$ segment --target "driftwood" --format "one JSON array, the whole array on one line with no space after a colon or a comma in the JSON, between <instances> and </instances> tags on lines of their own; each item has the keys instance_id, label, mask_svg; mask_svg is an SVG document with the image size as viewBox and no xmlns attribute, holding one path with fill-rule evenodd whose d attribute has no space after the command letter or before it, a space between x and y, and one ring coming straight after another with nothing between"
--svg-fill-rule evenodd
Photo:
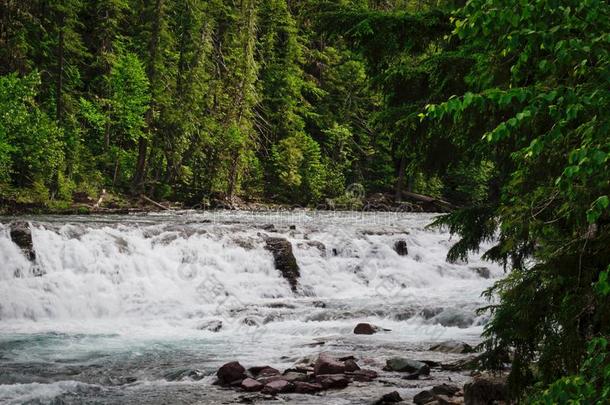
<instances>
[{"instance_id":1,"label":"driftwood","mask_svg":"<svg viewBox=\"0 0 610 405\"><path fill-rule=\"evenodd\" d=\"M171 210L171 208L166 207L159 203L142 194L142 195L139 196L146 201L164 210Z\"/></svg>"},{"instance_id":2,"label":"driftwood","mask_svg":"<svg viewBox=\"0 0 610 405\"><path fill-rule=\"evenodd\" d=\"M452 210L456 208L452 203L436 198L407 191L402 191L403 198L421 203L426 206L436 208L443 211L448 211Z\"/></svg>"},{"instance_id":3,"label":"driftwood","mask_svg":"<svg viewBox=\"0 0 610 405\"><path fill-rule=\"evenodd\" d=\"M104 198L106 194L106 190L104 189L103 189L101 194L97 202L93 207L95 209L100 208L101 203L102 203Z\"/></svg>"}]
</instances>

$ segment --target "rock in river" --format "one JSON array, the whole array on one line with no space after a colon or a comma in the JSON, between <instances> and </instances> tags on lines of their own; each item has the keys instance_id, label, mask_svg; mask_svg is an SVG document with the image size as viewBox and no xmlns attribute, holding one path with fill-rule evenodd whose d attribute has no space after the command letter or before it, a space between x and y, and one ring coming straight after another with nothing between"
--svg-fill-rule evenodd
<instances>
[{"instance_id":1,"label":"rock in river","mask_svg":"<svg viewBox=\"0 0 610 405\"><path fill-rule=\"evenodd\" d=\"M314 375L331 374L343 374L346 370L345 364L326 353L321 353L316 361L314 365Z\"/></svg>"},{"instance_id":2,"label":"rock in river","mask_svg":"<svg viewBox=\"0 0 610 405\"><path fill-rule=\"evenodd\" d=\"M385 368L383 370L390 371L406 372L413 373L417 373L421 375L429 375L430 371L430 367L426 364L422 362L414 360L398 357L387 359Z\"/></svg>"},{"instance_id":3,"label":"rock in river","mask_svg":"<svg viewBox=\"0 0 610 405\"><path fill-rule=\"evenodd\" d=\"M282 275L290 284L292 291L296 291L297 287L298 279L300 276L299 268L292 250L292 244L287 240L282 238L272 237L266 238L266 244L265 248L271 252L273 256L276 269L280 271Z\"/></svg>"},{"instance_id":4,"label":"rock in river","mask_svg":"<svg viewBox=\"0 0 610 405\"><path fill-rule=\"evenodd\" d=\"M226 385L234 383L236 381L244 380L246 377L245 373L245 369L238 361L234 361L225 364L218 369L217 374L220 385Z\"/></svg>"},{"instance_id":5,"label":"rock in river","mask_svg":"<svg viewBox=\"0 0 610 405\"><path fill-rule=\"evenodd\" d=\"M377 333L381 331L389 331L389 329L385 329L375 325L373 325L369 323L358 323L355 328L353 332L354 334L358 334L369 335Z\"/></svg>"},{"instance_id":6,"label":"rock in river","mask_svg":"<svg viewBox=\"0 0 610 405\"><path fill-rule=\"evenodd\" d=\"M31 230L29 224L26 222L15 222L10 225L10 236L12 241L17 245L18 245L25 255L28 260L34 261L36 257L33 245Z\"/></svg>"}]
</instances>

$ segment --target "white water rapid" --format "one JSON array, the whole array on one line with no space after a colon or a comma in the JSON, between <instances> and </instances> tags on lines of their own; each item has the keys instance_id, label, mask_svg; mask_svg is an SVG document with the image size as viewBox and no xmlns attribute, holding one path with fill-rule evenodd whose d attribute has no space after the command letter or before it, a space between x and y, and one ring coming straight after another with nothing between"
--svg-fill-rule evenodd
<instances>
[{"instance_id":1,"label":"white water rapid","mask_svg":"<svg viewBox=\"0 0 610 405\"><path fill-rule=\"evenodd\" d=\"M0 230L0 403L232 403L233 396L209 385L219 364L233 360L249 365L268 364L286 369L301 358L325 350L359 354L375 368L387 357L399 353L421 353L434 342L453 339L477 344L486 318L474 313L485 302L479 294L504 274L500 268L473 256L468 263L449 264L444 260L452 241L448 233L426 228L434 215L397 213L312 213L300 212L278 214L226 212L189 212L133 216L43 217L21 218L30 222L36 259L31 263L10 238L8 220ZM272 254L264 248L266 237L280 237L289 240L301 272L296 293L275 267ZM392 330L367 337L351 333L357 322L369 322ZM367 394L350 395L331 394L323 403L370 403ZM393 247L397 240L405 240L409 254L400 257ZM312 399L292 399L293 403L319 403Z\"/></svg>"}]
</instances>

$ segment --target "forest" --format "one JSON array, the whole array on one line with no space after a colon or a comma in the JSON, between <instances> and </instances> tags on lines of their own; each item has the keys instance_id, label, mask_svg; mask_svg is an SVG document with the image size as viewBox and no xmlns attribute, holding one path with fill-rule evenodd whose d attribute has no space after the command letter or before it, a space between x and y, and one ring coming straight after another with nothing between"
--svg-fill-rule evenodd
<instances>
[{"instance_id":1,"label":"forest","mask_svg":"<svg viewBox=\"0 0 610 405\"><path fill-rule=\"evenodd\" d=\"M490 305L480 310L490 315L482 345L485 367L495 370L510 367L511 396L527 403L607 403L610 394L610 128L610 2L604 0L98 0L2 0L0 11L0 205L28 204L52 208L68 207L78 194L97 199L102 189L125 198L142 195L157 200L181 202L189 207L242 199L313 207L329 199L341 201L350 185L360 184L366 194L385 193L400 201L405 190L449 201L456 209L438 218L434 226L447 227L458 237L446 260L463 261L484 242L495 242L484 256L505 266L508 275L485 292Z\"/></svg>"}]
</instances>

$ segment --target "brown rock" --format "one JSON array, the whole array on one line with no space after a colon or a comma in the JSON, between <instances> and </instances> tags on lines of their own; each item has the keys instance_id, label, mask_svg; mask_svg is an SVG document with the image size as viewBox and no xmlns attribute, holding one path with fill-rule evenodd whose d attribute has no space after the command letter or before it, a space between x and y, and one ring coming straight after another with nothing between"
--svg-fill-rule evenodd
<instances>
[{"instance_id":1,"label":"brown rock","mask_svg":"<svg viewBox=\"0 0 610 405\"><path fill-rule=\"evenodd\" d=\"M455 395L460 391L460 388L456 386L446 384L442 384L440 385L434 386L431 391L436 395L454 396Z\"/></svg>"},{"instance_id":2,"label":"brown rock","mask_svg":"<svg viewBox=\"0 0 610 405\"><path fill-rule=\"evenodd\" d=\"M290 392L294 390L294 385L286 380L277 379L279 380L272 381L266 384L262 389L262 393L265 394L276 395L274 394Z\"/></svg>"},{"instance_id":3,"label":"brown rock","mask_svg":"<svg viewBox=\"0 0 610 405\"><path fill-rule=\"evenodd\" d=\"M290 284L292 291L297 291L297 282L300 275L299 268L292 250L292 246L289 240L275 237L277 238L267 238L265 248L271 252L274 259L275 267L280 271L282 275Z\"/></svg>"},{"instance_id":4,"label":"brown rock","mask_svg":"<svg viewBox=\"0 0 610 405\"><path fill-rule=\"evenodd\" d=\"M236 381L246 379L245 369L238 361L234 361L225 364L219 368L216 374L219 380L219 383L225 385L230 384Z\"/></svg>"},{"instance_id":5,"label":"brown rock","mask_svg":"<svg viewBox=\"0 0 610 405\"><path fill-rule=\"evenodd\" d=\"M241 383L241 388L246 391L251 392L255 391L259 391L263 388L263 384L256 380L251 378L245 378Z\"/></svg>"},{"instance_id":6,"label":"brown rock","mask_svg":"<svg viewBox=\"0 0 610 405\"><path fill-rule=\"evenodd\" d=\"M380 328L374 325L372 325L368 323L360 323L358 324L357 324L353 332L354 334L371 335L377 333L380 329Z\"/></svg>"},{"instance_id":7,"label":"brown rock","mask_svg":"<svg viewBox=\"0 0 610 405\"><path fill-rule=\"evenodd\" d=\"M346 372L351 372L355 371L360 370L360 368L356 362L356 361L352 359L349 359L344 362Z\"/></svg>"},{"instance_id":8,"label":"brown rock","mask_svg":"<svg viewBox=\"0 0 610 405\"><path fill-rule=\"evenodd\" d=\"M321 353L316 361L314 365L314 375L329 374L341 374L346 371L345 364L339 361L333 357L326 353Z\"/></svg>"},{"instance_id":9,"label":"brown rock","mask_svg":"<svg viewBox=\"0 0 610 405\"><path fill-rule=\"evenodd\" d=\"M349 384L349 380L345 375L335 374L329 374L325 375L317 375L316 378L317 383L321 384L324 389L338 389L345 388Z\"/></svg>"},{"instance_id":10,"label":"brown rock","mask_svg":"<svg viewBox=\"0 0 610 405\"><path fill-rule=\"evenodd\" d=\"M383 405L387 404L394 403L402 402L404 400L402 398L397 391L394 391L387 394L385 394L374 404L379 405Z\"/></svg>"},{"instance_id":11,"label":"brown rock","mask_svg":"<svg viewBox=\"0 0 610 405\"><path fill-rule=\"evenodd\" d=\"M429 403L435 400L435 396L434 395L431 391L425 390L426 391L422 391L414 396L413 401L415 404L420 405Z\"/></svg>"},{"instance_id":12,"label":"brown rock","mask_svg":"<svg viewBox=\"0 0 610 405\"><path fill-rule=\"evenodd\" d=\"M367 369L360 369L353 372L346 373L355 381L364 382L369 382L378 377L378 373L373 370Z\"/></svg>"},{"instance_id":13,"label":"brown rock","mask_svg":"<svg viewBox=\"0 0 610 405\"><path fill-rule=\"evenodd\" d=\"M269 377L275 375L279 375L280 371L272 367L268 366L256 366L248 369L248 370L253 376L257 378L260 377Z\"/></svg>"},{"instance_id":14,"label":"brown rock","mask_svg":"<svg viewBox=\"0 0 610 405\"><path fill-rule=\"evenodd\" d=\"M313 394L322 390L323 390L323 386L321 384L315 383L309 383L305 382L297 381L295 383L294 381L295 391L296 393L307 394Z\"/></svg>"}]
</instances>

